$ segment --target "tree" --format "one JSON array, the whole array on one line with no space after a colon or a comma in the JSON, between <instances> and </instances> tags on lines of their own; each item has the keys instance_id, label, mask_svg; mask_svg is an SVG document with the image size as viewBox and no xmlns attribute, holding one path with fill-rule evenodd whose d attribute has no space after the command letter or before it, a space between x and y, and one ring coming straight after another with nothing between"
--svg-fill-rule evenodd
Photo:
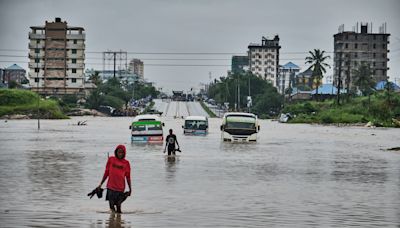
<instances>
[{"instance_id":1,"label":"tree","mask_svg":"<svg viewBox=\"0 0 400 228\"><path fill-rule=\"evenodd\" d=\"M354 70L354 83L358 88L361 92L363 96L364 96L368 95L369 105L370 103L370 95L372 94L374 86L376 82L374 80L372 76L372 71L369 65L368 64L362 63L358 68Z\"/></svg>"},{"instance_id":2,"label":"tree","mask_svg":"<svg viewBox=\"0 0 400 228\"><path fill-rule=\"evenodd\" d=\"M102 82L98 71L95 71L89 78L89 80L97 86L99 86Z\"/></svg>"},{"instance_id":3,"label":"tree","mask_svg":"<svg viewBox=\"0 0 400 228\"><path fill-rule=\"evenodd\" d=\"M325 62L331 56L325 56L325 51L321 51L320 49L314 49L314 51L309 51L310 56L305 57L306 62L304 63L308 64L312 64L311 65L308 69L312 69L312 79L316 84L316 88L317 100L318 98L318 87L320 86L323 76L324 73L326 73L326 67L330 68L330 65Z\"/></svg>"}]
</instances>

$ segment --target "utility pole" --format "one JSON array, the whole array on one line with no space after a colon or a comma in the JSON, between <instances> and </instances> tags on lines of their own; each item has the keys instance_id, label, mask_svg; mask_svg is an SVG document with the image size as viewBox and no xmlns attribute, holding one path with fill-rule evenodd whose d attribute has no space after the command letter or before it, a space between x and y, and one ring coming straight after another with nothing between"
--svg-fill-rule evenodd
<instances>
[{"instance_id":1,"label":"utility pole","mask_svg":"<svg viewBox=\"0 0 400 228\"><path fill-rule=\"evenodd\" d=\"M339 52L339 67L337 87L337 104L340 105L340 97L341 81L341 72L342 58L342 54L343 53Z\"/></svg>"},{"instance_id":2,"label":"utility pole","mask_svg":"<svg viewBox=\"0 0 400 228\"><path fill-rule=\"evenodd\" d=\"M238 78L238 111L240 111L240 86L239 75Z\"/></svg>"},{"instance_id":3,"label":"utility pole","mask_svg":"<svg viewBox=\"0 0 400 228\"><path fill-rule=\"evenodd\" d=\"M115 80L116 74L116 52L113 53L114 62L113 67L114 65L113 76Z\"/></svg>"},{"instance_id":4,"label":"utility pole","mask_svg":"<svg viewBox=\"0 0 400 228\"><path fill-rule=\"evenodd\" d=\"M37 76L36 74L37 78L36 76L37 82L37 91L38 95L37 106L37 116L38 126L38 130L40 130L40 111L39 107L40 103L39 84L39 58L38 54L40 53L36 53L36 60L35 58L36 64L36 70ZM36 49L38 49L38 43L36 43ZM35 50L36 52L38 51L36 50Z\"/></svg>"},{"instance_id":5,"label":"utility pole","mask_svg":"<svg viewBox=\"0 0 400 228\"><path fill-rule=\"evenodd\" d=\"M349 102L350 96L350 78L351 62L351 58L350 60L351 56L350 57L351 53L347 54L349 55L347 60L347 64L348 68L347 67L346 83L347 90L346 92L347 98L347 102Z\"/></svg>"}]
</instances>

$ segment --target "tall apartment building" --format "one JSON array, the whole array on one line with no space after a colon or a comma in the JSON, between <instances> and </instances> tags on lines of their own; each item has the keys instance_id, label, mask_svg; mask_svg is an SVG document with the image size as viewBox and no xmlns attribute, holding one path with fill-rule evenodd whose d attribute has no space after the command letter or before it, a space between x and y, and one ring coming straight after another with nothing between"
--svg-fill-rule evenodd
<instances>
[{"instance_id":1,"label":"tall apartment building","mask_svg":"<svg viewBox=\"0 0 400 228\"><path fill-rule=\"evenodd\" d=\"M144 79L144 66L143 62L139 59L132 59L129 64L129 66L128 68L130 72L132 72L137 75L142 79Z\"/></svg>"},{"instance_id":2,"label":"tall apartment building","mask_svg":"<svg viewBox=\"0 0 400 228\"><path fill-rule=\"evenodd\" d=\"M30 86L32 90L44 95L84 94L84 82L85 38L84 29L81 27L72 27L67 25L67 22L62 22L60 18L55 18L54 22L46 22L44 26L32 26L29 35L29 60L29 70Z\"/></svg>"},{"instance_id":3,"label":"tall apartment building","mask_svg":"<svg viewBox=\"0 0 400 228\"><path fill-rule=\"evenodd\" d=\"M279 50L282 46L279 46L279 36L277 35L272 39L270 40L262 36L262 43L260 44L251 43L248 47L249 65L250 71L255 75L271 82L272 86L278 87L279 60Z\"/></svg>"},{"instance_id":4,"label":"tall apartment building","mask_svg":"<svg viewBox=\"0 0 400 228\"><path fill-rule=\"evenodd\" d=\"M372 24L360 24L361 31L358 33L358 23L354 29L356 31L344 31L344 25L339 27L339 32L334 35L334 79L336 86L339 79L340 74L341 88L354 87L353 83L354 79L354 70L358 68L363 63L368 64L371 68L374 80L377 82L388 79L387 72L388 69L387 64L389 60L387 56L389 51L388 48L390 34L386 34L386 24L382 25L379 29L379 33L372 33Z\"/></svg>"}]
</instances>

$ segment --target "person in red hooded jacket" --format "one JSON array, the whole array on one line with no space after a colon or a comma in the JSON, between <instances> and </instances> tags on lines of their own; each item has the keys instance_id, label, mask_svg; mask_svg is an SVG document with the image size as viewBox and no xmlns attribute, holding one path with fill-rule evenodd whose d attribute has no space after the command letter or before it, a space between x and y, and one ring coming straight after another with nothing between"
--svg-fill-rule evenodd
<instances>
[{"instance_id":1,"label":"person in red hooded jacket","mask_svg":"<svg viewBox=\"0 0 400 228\"><path fill-rule=\"evenodd\" d=\"M106 200L108 200L111 211L121 213L121 203L125 200L127 196L130 196L132 191L130 174L131 170L129 161L125 159L126 153L126 149L124 145L118 145L114 152L115 156L109 157L106 166L104 174L100 184L98 187L99 189L108 177ZM129 187L129 192L124 193L125 189L125 178L127 182Z\"/></svg>"}]
</instances>

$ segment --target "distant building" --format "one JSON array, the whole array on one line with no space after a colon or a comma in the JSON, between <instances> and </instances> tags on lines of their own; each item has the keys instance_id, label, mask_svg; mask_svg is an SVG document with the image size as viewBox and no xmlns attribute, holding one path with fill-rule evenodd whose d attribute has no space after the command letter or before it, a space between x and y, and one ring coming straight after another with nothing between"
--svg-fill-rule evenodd
<instances>
[{"instance_id":1,"label":"distant building","mask_svg":"<svg viewBox=\"0 0 400 228\"><path fill-rule=\"evenodd\" d=\"M273 86L277 87L278 85L279 59L279 50L282 46L279 46L279 36L277 35L272 39L270 40L262 36L262 44L256 44L252 43L248 46L248 50L249 64L250 70L253 74L270 82Z\"/></svg>"},{"instance_id":2,"label":"distant building","mask_svg":"<svg viewBox=\"0 0 400 228\"><path fill-rule=\"evenodd\" d=\"M32 90L44 95L84 94L85 85L84 80L85 41L84 29L81 27L72 27L67 25L67 22L62 22L60 18L55 18L55 22L46 22L44 26L32 26L29 35L30 40L29 45L30 52L29 53L29 70L30 86Z\"/></svg>"},{"instance_id":3,"label":"distant building","mask_svg":"<svg viewBox=\"0 0 400 228\"><path fill-rule=\"evenodd\" d=\"M232 56L231 65L231 73L234 74L238 74L246 72L249 68L249 57L247 56Z\"/></svg>"},{"instance_id":4,"label":"distant building","mask_svg":"<svg viewBox=\"0 0 400 228\"><path fill-rule=\"evenodd\" d=\"M336 86L339 79L340 74L341 88L347 88L347 86L353 87L354 75L354 70L358 68L363 63L368 64L371 68L373 73L373 77L376 82L388 79L387 71L388 69L387 64L389 60L387 56L388 51L389 37L391 35L386 33L386 24L385 24L379 28L379 33L372 33L372 24L360 24L361 32L358 32L358 22L354 31L344 31L344 25L339 27L339 32L334 35L334 79Z\"/></svg>"},{"instance_id":5,"label":"distant building","mask_svg":"<svg viewBox=\"0 0 400 228\"><path fill-rule=\"evenodd\" d=\"M140 78L144 79L144 66L143 62L139 59L132 59L129 64L128 70L139 76Z\"/></svg>"},{"instance_id":6,"label":"distant building","mask_svg":"<svg viewBox=\"0 0 400 228\"><path fill-rule=\"evenodd\" d=\"M140 82L144 82L144 79L143 79L136 74L132 72L125 70L116 70L115 75L115 77L119 79L121 82L125 83L125 82L129 83ZM98 70L90 69L92 70L87 69L85 72L86 77L87 79L96 72L100 73L99 74L99 76L102 81L106 81L114 77L114 71L112 70Z\"/></svg>"},{"instance_id":7,"label":"distant building","mask_svg":"<svg viewBox=\"0 0 400 228\"><path fill-rule=\"evenodd\" d=\"M308 69L300 73L298 73L295 77L295 86L293 87L296 87L301 90L311 90L315 87L313 82L312 73L313 73L311 69Z\"/></svg>"},{"instance_id":8,"label":"distant building","mask_svg":"<svg viewBox=\"0 0 400 228\"><path fill-rule=\"evenodd\" d=\"M18 84L22 84L26 79L25 74L26 76L26 70L16 64L14 64L8 67L3 70L2 82L6 84L9 84L9 82L14 81L18 83Z\"/></svg>"},{"instance_id":9,"label":"distant building","mask_svg":"<svg viewBox=\"0 0 400 228\"><path fill-rule=\"evenodd\" d=\"M295 75L300 71L300 68L298 66L291 62L289 62L284 65L280 67L279 71L277 84L278 92L282 94L285 94L285 90L290 87L293 88L294 86Z\"/></svg>"}]
</instances>

